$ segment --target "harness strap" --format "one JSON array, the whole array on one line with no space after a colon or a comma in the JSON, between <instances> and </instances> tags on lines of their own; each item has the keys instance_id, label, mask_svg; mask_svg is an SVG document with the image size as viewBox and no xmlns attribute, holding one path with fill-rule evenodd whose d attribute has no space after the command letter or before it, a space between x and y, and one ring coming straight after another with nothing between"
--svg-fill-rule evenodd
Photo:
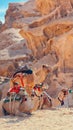
<instances>
[{"instance_id":1,"label":"harness strap","mask_svg":"<svg viewBox=\"0 0 73 130\"><path fill-rule=\"evenodd\" d=\"M39 101L38 110L40 107L40 103L41 105L40 101L40 97L41 99L42 95L38 96L34 90L34 92L35 96L38 97ZM32 95L34 96L33 93Z\"/></svg>"},{"instance_id":2,"label":"harness strap","mask_svg":"<svg viewBox=\"0 0 73 130\"><path fill-rule=\"evenodd\" d=\"M24 86L23 77L24 76L19 75L15 75L14 78L18 76L20 78L22 86Z\"/></svg>"},{"instance_id":3,"label":"harness strap","mask_svg":"<svg viewBox=\"0 0 73 130\"><path fill-rule=\"evenodd\" d=\"M42 98L42 95L40 96L37 95L35 91L34 90L35 97L36 95L39 99L39 101L41 96Z\"/></svg>"},{"instance_id":4,"label":"harness strap","mask_svg":"<svg viewBox=\"0 0 73 130\"><path fill-rule=\"evenodd\" d=\"M21 79L22 86L24 86L23 77L21 75L20 79Z\"/></svg>"}]
</instances>

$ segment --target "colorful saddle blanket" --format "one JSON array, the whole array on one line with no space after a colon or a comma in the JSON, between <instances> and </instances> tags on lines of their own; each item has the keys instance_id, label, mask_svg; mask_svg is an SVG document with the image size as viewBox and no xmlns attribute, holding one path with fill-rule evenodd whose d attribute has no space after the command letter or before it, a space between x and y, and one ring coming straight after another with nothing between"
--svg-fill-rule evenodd
<instances>
[{"instance_id":1,"label":"colorful saddle blanket","mask_svg":"<svg viewBox=\"0 0 73 130\"><path fill-rule=\"evenodd\" d=\"M20 95L15 95L14 96L6 97L4 100L3 99L4 103L15 101L20 101L22 99Z\"/></svg>"}]
</instances>

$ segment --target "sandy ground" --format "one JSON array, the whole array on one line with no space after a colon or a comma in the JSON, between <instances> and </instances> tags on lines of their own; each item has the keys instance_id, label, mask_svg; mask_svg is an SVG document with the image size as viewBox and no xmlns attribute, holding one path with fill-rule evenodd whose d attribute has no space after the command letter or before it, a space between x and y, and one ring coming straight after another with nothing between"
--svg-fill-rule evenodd
<instances>
[{"instance_id":1,"label":"sandy ground","mask_svg":"<svg viewBox=\"0 0 73 130\"><path fill-rule=\"evenodd\" d=\"M39 110L35 112L30 116L26 117L20 117L8 116L0 118L0 130L73 130L73 109L67 108L60 108L62 109L52 110Z\"/></svg>"}]
</instances>

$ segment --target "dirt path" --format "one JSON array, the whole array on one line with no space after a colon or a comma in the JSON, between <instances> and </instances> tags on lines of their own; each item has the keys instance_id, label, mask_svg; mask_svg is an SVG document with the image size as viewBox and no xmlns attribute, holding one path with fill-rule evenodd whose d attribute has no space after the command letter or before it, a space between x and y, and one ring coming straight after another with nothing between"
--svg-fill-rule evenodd
<instances>
[{"instance_id":1,"label":"dirt path","mask_svg":"<svg viewBox=\"0 0 73 130\"><path fill-rule=\"evenodd\" d=\"M34 114L29 117L17 117L9 116L1 118L0 119L0 130L73 130L73 109L66 108L62 108L59 110L42 110L36 111Z\"/></svg>"}]
</instances>

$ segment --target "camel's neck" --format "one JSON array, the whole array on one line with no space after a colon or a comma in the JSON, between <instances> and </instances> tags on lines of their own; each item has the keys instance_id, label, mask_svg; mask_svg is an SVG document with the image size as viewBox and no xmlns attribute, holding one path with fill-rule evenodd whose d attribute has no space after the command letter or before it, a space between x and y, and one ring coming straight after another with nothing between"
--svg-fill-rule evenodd
<instances>
[{"instance_id":1,"label":"camel's neck","mask_svg":"<svg viewBox=\"0 0 73 130\"><path fill-rule=\"evenodd\" d=\"M53 98L48 94L46 94L48 93L44 91L43 93L50 99L52 103L52 107L55 107L63 105L64 102L59 98L61 97Z\"/></svg>"},{"instance_id":2,"label":"camel's neck","mask_svg":"<svg viewBox=\"0 0 73 130\"><path fill-rule=\"evenodd\" d=\"M44 81L47 75L47 72L46 72L42 70L41 70L36 74L35 75L35 83L40 83Z\"/></svg>"}]
</instances>

